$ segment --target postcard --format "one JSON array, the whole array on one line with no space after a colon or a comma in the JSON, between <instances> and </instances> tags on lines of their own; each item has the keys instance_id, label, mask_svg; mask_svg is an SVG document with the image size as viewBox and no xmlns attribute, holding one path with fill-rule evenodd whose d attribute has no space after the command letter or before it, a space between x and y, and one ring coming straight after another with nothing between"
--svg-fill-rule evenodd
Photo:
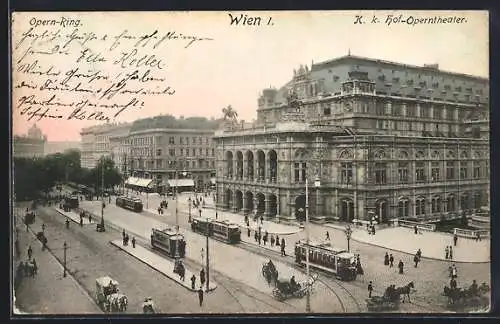
<instances>
[{"instance_id":1,"label":"postcard","mask_svg":"<svg viewBox=\"0 0 500 324\"><path fill-rule=\"evenodd\" d=\"M491 297L489 121L489 17L487 11L364 11L60 12L13 12L11 21L12 121L12 316L90 315L193 315L290 314L325 315L399 313L489 313Z\"/></svg>"}]
</instances>

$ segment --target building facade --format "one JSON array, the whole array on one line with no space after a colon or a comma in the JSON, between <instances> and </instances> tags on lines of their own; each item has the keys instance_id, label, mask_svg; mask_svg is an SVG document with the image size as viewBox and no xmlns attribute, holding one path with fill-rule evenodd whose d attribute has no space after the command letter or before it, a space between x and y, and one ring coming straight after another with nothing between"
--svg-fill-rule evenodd
<instances>
[{"instance_id":1,"label":"building facade","mask_svg":"<svg viewBox=\"0 0 500 324\"><path fill-rule=\"evenodd\" d=\"M73 149L82 151L81 150L81 144L80 142L68 141L61 141L53 142L49 141L45 143L44 149L44 153L45 155L49 155L59 153L64 153L65 151Z\"/></svg>"},{"instance_id":2,"label":"building facade","mask_svg":"<svg viewBox=\"0 0 500 324\"><path fill-rule=\"evenodd\" d=\"M146 129L133 129L128 137L130 153L127 159L130 163L131 176L155 180L157 186L168 186L168 179L175 179L177 174L177 178L192 179L197 189L207 189L211 183L211 178L215 177L215 148L212 140L213 130L160 128Z\"/></svg>"},{"instance_id":3,"label":"building facade","mask_svg":"<svg viewBox=\"0 0 500 324\"><path fill-rule=\"evenodd\" d=\"M364 58L351 55L307 67L302 66L294 72L293 79L280 89L266 89L258 100L257 121L250 130L230 123L216 133L217 169L217 204L234 212L263 214L269 217L303 218L305 209L305 183L308 179L310 216L347 221L377 217L379 221L386 222L394 218L429 219L456 217L489 205L489 81L483 78L442 71L435 64L421 67Z\"/></svg>"},{"instance_id":4,"label":"building facade","mask_svg":"<svg viewBox=\"0 0 500 324\"><path fill-rule=\"evenodd\" d=\"M115 123L111 124L107 124L83 128L80 133L81 137L81 166L84 168L92 168L96 166L101 157L106 156L113 159L118 168L121 164L121 159L122 155L114 154L114 151L120 151L116 146L116 141L112 140L117 136L121 136L124 134L128 134L131 124L129 123Z\"/></svg>"},{"instance_id":5,"label":"building facade","mask_svg":"<svg viewBox=\"0 0 500 324\"><path fill-rule=\"evenodd\" d=\"M45 135L43 135L41 130L34 124L28 131L26 135L22 136L13 136L13 156L17 158L25 158L42 157L44 154L45 146L47 139Z\"/></svg>"}]
</instances>

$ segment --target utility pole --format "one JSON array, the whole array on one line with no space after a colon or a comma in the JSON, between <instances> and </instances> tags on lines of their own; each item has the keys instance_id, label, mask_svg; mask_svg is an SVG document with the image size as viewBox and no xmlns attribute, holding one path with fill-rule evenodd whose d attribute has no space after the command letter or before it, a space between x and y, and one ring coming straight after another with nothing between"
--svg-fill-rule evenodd
<instances>
[{"instance_id":1,"label":"utility pole","mask_svg":"<svg viewBox=\"0 0 500 324\"><path fill-rule=\"evenodd\" d=\"M209 277L210 279L209 270L209 220L207 216L206 238L206 250L207 254L206 261L206 270L207 268L206 275L207 278L206 283L206 292L210 291L209 290Z\"/></svg>"},{"instance_id":2,"label":"utility pole","mask_svg":"<svg viewBox=\"0 0 500 324\"><path fill-rule=\"evenodd\" d=\"M103 232L105 231L104 216L104 174L104 158L102 159L101 168L101 175L102 179L101 186L101 222L100 227L101 225L101 231Z\"/></svg>"},{"instance_id":3,"label":"utility pole","mask_svg":"<svg viewBox=\"0 0 500 324\"><path fill-rule=\"evenodd\" d=\"M306 267L307 285L306 306L306 313L310 313L311 311L310 300L310 278L309 257L309 246L310 242L309 241L309 213L308 192L308 180L306 177L306 182L305 187L306 185L305 198L306 200L305 204L306 214L306 222L305 226L306 236Z\"/></svg>"},{"instance_id":4,"label":"utility pole","mask_svg":"<svg viewBox=\"0 0 500 324\"><path fill-rule=\"evenodd\" d=\"M176 160L175 173L175 211L176 231L176 235L177 239L175 241L175 259L179 259L178 246L178 236L179 232L178 217L178 169L177 171L178 165Z\"/></svg>"},{"instance_id":5,"label":"utility pole","mask_svg":"<svg viewBox=\"0 0 500 324\"><path fill-rule=\"evenodd\" d=\"M64 253L64 262L63 269L64 267L63 273L63 277L66 277L67 275L67 266L66 268L67 260L67 249L68 247L66 241L65 241L63 245Z\"/></svg>"}]
</instances>

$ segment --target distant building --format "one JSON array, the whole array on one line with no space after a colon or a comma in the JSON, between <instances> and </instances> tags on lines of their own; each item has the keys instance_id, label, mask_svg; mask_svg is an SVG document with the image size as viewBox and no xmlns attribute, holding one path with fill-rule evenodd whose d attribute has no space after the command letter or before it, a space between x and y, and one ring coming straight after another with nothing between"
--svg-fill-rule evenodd
<instances>
[{"instance_id":1,"label":"distant building","mask_svg":"<svg viewBox=\"0 0 500 324\"><path fill-rule=\"evenodd\" d=\"M22 136L13 136L13 156L16 157L32 158L33 157L40 157L44 155L44 148L46 141L46 136L42 134L42 131L34 124L28 131L26 135Z\"/></svg>"},{"instance_id":2,"label":"distant building","mask_svg":"<svg viewBox=\"0 0 500 324\"><path fill-rule=\"evenodd\" d=\"M68 150L72 149L81 150L81 144L80 142L70 141L49 141L45 143L44 149L44 153L45 155L49 155L59 153L63 153Z\"/></svg>"},{"instance_id":3,"label":"distant building","mask_svg":"<svg viewBox=\"0 0 500 324\"><path fill-rule=\"evenodd\" d=\"M215 149L212 139L217 123L203 118L181 119L176 119L171 116L156 116L156 117L140 120L133 123L128 138L128 154L122 159L127 161L130 174L134 177L149 179L153 180L151 185L161 190L166 190L170 187L176 186L175 179L177 174L178 178L185 180L177 183L179 187L183 186L204 189L208 188L212 183L212 178L215 178Z\"/></svg>"},{"instance_id":4,"label":"distant building","mask_svg":"<svg viewBox=\"0 0 500 324\"><path fill-rule=\"evenodd\" d=\"M458 217L464 214L472 214L483 206L489 206L490 189L489 155L489 79L439 70L438 65L414 66L348 55L294 70L293 79L279 89L266 89L258 100L257 121L249 128L234 122L215 132L217 163L217 205L234 212L304 220L306 206L305 185L308 179L310 216L319 220L338 220L350 222L354 219L374 219L385 224L394 218L428 220Z\"/></svg>"},{"instance_id":5,"label":"distant building","mask_svg":"<svg viewBox=\"0 0 500 324\"><path fill-rule=\"evenodd\" d=\"M110 137L113 137L115 133L127 132L131 124L127 123L122 123L120 124L114 123L112 124L107 124L83 128L80 133L81 137L81 166L84 168L92 168L96 166L101 157L106 156L113 158L116 164L115 158L112 153Z\"/></svg>"}]
</instances>

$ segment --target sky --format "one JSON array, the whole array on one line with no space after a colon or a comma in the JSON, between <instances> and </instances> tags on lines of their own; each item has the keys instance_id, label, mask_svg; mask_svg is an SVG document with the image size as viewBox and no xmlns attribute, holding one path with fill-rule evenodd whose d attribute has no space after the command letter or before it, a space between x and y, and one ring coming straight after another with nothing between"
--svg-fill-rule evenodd
<instances>
[{"instance_id":1,"label":"sky","mask_svg":"<svg viewBox=\"0 0 500 324\"><path fill-rule=\"evenodd\" d=\"M79 33L119 35L124 29L130 34L144 35L158 29L159 34L174 30L179 34L194 35L213 39L196 42L185 48L186 43L172 41L163 47L142 53L153 54L164 63L158 74L166 79L163 83L175 88L175 94L168 96L144 96L144 105L139 109L128 109L112 121L129 122L141 118L158 115L222 117L222 108L231 105L238 113L240 119L250 121L256 117L257 100L261 90L270 86L279 88L292 78L293 70L304 64L323 61L346 55L349 51L353 55L417 65L437 63L442 70L489 77L488 13L484 11L471 12L449 11L349 11L285 12L194 12L160 13L63 13L67 19L80 19ZM50 141L79 141L81 128L104 123L99 121L59 120L46 118L36 122ZM64 72L74 67L100 69L113 75L119 71L109 62L92 62L81 65L74 62L82 49L75 45L68 55L42 55L23 58L24 62L36 60L44 67L52 65ZM41 24L43 19L60 19L61 13L19 13L13 19L13 48L22 34L34 26L34 32L62 30L69 31L75 26L51 26ZM20 97L32 95L47 99L50 94L27 88L13 90L12 102L13 134L24 134L35 122L27 120L27 115L21 116L21 109L18 105ZM410 25L403 23L385 24L388 15L407 17L451 17L464 18L460 24L426 24ZM21 82L41 82L36 75L21 74L17 62L29 47L25 41L23 46L13 50L13 84ZM262 26L232 26L229 14L234 16L245 15L262 17ZM89 48L106 56L110 43L96 41ZM64 98L75 100L86 94L57 94ZM364 24L355 24L357 14L363 16ZM116 96L116 103L126 100L125 96ZM123 46L115 51L129 49L124 41ZM380 23L371 23L374 14ZM272 24L267 24L270 16Z\"/></svg>"}]
</instances>

